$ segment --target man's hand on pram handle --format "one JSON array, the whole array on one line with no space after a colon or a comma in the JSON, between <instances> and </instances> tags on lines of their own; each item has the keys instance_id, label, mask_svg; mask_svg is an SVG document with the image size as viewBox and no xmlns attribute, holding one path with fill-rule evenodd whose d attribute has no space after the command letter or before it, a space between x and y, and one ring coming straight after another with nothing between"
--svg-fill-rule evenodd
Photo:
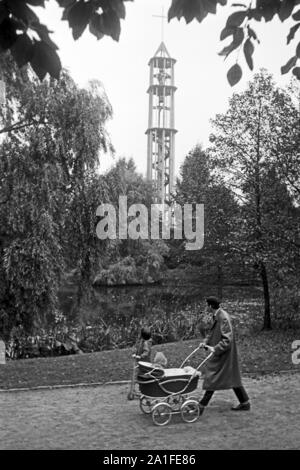
<instances>
[{"instance_id":1,"label":"man's hand on pram handle","mask_svg":"<svg viewBox=\"0 0 300 470\"><path fill-rule=\"evenodd\" d=\"M133 358L137 360L139 360L141 357L139 355L133 354L132 357Z\"/></svg>"},{"instance_id":2,"label":"man's hand on pram handle","mask_svg":"<svg viewBox=\"0 0 300 470\"><path fill-rule=\"evenodd\" d=\"M202 342L199 344L199 348L205 348L203 349L210 351L208 352L213 353L215 351L214 347L208 345L204 342Z\"/></svg>"}]
</instances>

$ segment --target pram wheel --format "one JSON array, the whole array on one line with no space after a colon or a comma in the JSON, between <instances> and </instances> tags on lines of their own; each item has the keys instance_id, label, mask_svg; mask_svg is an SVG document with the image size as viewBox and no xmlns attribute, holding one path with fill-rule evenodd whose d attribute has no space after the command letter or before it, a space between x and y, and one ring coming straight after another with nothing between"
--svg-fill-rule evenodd
<instances>
[{"instance_id":1,"label":"pram wheel","mask_svg":"<svg viewBox=\"0 0 300 470\"><path fill-rule=\"evenodd\" d=\"M151 399L143 395L140 397L140 401L139 403L141 411L146 414L151 414L152 404Z\"/></svg>"},{"instance_id":2,"label":"pram wheel","mask_svg":"<svg viewBox=\"0 0 300 470\"><path fill-rule=\"evenodd\" d=\"M172 415L172 410L171 406L167 403L158 403L153 407L152 412L152 419L155 425L162 426L167 424L170 422Z\"/></svg>"},{"instance_id":3,"label":"pram wheel","mask_svg":"<svg viewBox=\"0 0 300 470\"><path fill-rule=\"evenodd\" d=\"M181 414L183 421L188 422L186 423L191 423L197 420L199 416L200 413L199 406L198 402L195 400L186 400L181 407Z\"/></svg>"},{"instance_id":4,"label":"pram wheel","mask_svg":"<svg viewBox=\"0 0 300 470\"><path fill-rule=\"evenodd\" d=\"M198 400L197 396L193 395L189 395L191 396L185 396L184 398L184 402L188 401L189 400L193 400L198 402Z\"/></svg>"},{"instance_id":5,"label":"pram wheel","mask_svg":"<svg viewBox=\"0 0 300 470\"><path fill-rule=\"evenodd\" d=\"M184 401L184 397L181 395L171 395L167 397L167 403L173 408L177 410L181 410L180 409Z\"/></svg>"}]
</instances>

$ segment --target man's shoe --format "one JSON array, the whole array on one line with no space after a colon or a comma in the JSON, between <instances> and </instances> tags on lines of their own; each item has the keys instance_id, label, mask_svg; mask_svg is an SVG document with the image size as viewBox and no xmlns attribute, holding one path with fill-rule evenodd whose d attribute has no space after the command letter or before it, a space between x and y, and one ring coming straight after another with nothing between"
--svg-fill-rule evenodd
<instances>
[{"instance_id":1,"label":"man's shoe","mask_svg":"<svg viewBox=\"0 0 300 470\"><path fill-rule=\"evenodd\" d=\"M231 408L231 410L236 411L246 411L250 410L251 406L249 402L245 402L247 403L240 403L240 404L236 406Z\"/></svg>"}]
</instances>

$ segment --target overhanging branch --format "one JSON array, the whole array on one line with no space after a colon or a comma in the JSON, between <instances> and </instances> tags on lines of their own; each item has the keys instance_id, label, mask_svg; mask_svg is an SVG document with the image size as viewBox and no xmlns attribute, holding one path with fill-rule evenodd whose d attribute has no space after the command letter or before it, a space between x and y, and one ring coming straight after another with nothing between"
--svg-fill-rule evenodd
<instances>
[{"instance_id":1,"label":"overhanging branch","mask_svg":"<svg viewBox=\"0 0 300 470\"><path fill-rule=\"evenodd\" d=\"M43 125L47 124L43 121L39 121L33 120L29 122L25 122L25 120L22 120L14 124L7 126L3 127L5 128L0 129L0 134L15 131L24 128L34 125Z\"/></svg>"}]
</instances>

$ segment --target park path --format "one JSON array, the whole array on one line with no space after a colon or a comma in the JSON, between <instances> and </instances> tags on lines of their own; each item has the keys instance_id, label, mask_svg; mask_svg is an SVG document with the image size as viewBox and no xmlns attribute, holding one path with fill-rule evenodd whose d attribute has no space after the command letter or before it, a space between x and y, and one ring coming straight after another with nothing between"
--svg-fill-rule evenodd
<instances>
[{"instance_id":1,"label":"park path","mask_svg":"<svg viewBox=\"0 0 300 470\"><path fill-rule=\"evenodd\" d=\"M245 379L244 383L251 397L253 407L250 412L235 413L229 409L234 399L233 391L218 392L203 415L196 423L188 424L184 423L179 416L173 416L170 424L163 427L154 426L150 417L141 413L137 400L127 401L128 386L122 385L110 385L90 387L51 389L0 393L0 449L80 449L111 450L122 449L169 450L234 449L300 449L300 375L297 373L278 376L266 376L260 379Z\"/></svg>"}]
</instances>

